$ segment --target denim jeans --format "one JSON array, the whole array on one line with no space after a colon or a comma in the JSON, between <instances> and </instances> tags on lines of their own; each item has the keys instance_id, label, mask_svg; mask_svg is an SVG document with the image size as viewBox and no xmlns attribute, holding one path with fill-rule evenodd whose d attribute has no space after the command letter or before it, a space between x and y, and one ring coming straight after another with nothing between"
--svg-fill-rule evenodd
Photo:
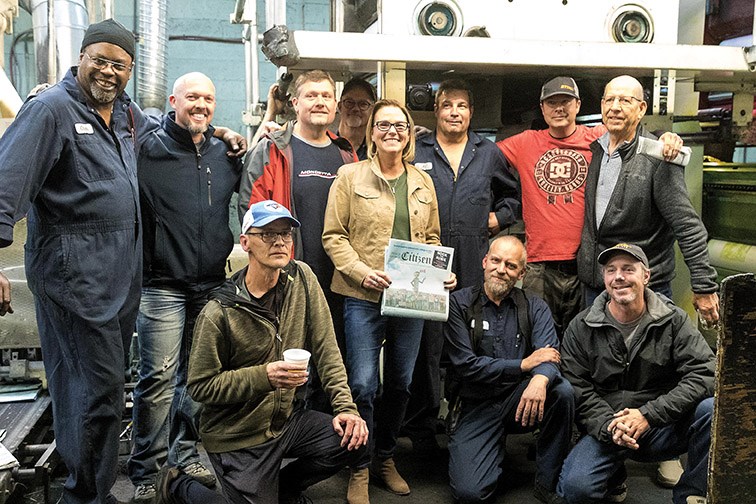
<instances>
[{"instance_id":1,"label":"denim jeans","mask_svg":"<svg viewBox=\"0 0 756 504\"><path fill-rule=\"evenodd\" d=\"M639 450L633 450L610 443L601 442L589 435L582 438L571 451L564 463L557 490L570 504L600 502L605 496L608 490L608 480L621 466L627 458L647 462L668 460L672 457L688 452L688 464L679 482L673 489L673 503L684 504L689 495L705 496L707 491L707 471L713 409L713 398L708 398L701 401L694 410L678 422L663 427L651 428L639 438Z\"/></svg>"},{"instance_id":2,"label":"denim jeans","mask_svg":"<svg viewBox=\"0 0 756 504\"><path fill-rule=\"evenodd\" d=\"M374 453L378 459L392 458L396 445L396 440L408 404L413 370L419 349L424 320L381 316L379 303L347 297L344 303L344 315L346 346L346 363L349 385L360 415L366 421L370 434L370 449L357 465L358 469L370 464L370 453ZM379 404L375 406L380 381L379 360L381 347L384 351L383 362L383 386Z\"/></svg>"},{"instance_id":3,"label":"denim jeans","mask_svg":"<svg viewBox=\"0 0 756 504\"><path fill-rule=\"evenodd\" d=\"M159 469L167 459L170 465L183 467L199 460L196 444L198 440L199 405L190 398L186 389L187 371L193 331L197 316L206 303L213 289L198 293L168 288L143 287L137 326L140 358L138 381L134 390L133 425L134 448L128 463L129 477L134 485L154 482Z\"/></svg>"}]
</instances>

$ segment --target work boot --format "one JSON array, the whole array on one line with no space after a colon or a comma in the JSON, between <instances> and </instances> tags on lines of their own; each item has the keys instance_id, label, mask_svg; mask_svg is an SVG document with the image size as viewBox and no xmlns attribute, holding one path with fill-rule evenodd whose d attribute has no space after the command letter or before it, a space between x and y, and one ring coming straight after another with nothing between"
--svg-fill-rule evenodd
<instances>
[{"instance_id":1,"label":"work boot","mask_svg":"<svg viewBox=\"0 0 756 504\"><path fill-rule=\"evenodd\" d=\"M186 474L200 483L207 488L213 488L216 483L216 479L212 472L208 469L200 462L193 462L180 469L182 473Z\"/></svg>"},{"instance_id":2,"label":"work boot","mask_svg":"<svg viewBox=\"0 0 756 504\"><path fill-rule=\"evenodd\" d=\"M675 459L659 462L657 474L657 483L664 488L671 488L678 484L683 472L683 469L679 458L675 458Z\"/></svg>"},{"instance_id":3,"label":"work boot","mask_svg":"<svg viewBox=\"0 0 756 504\"><path fill-rule=\"evenodd\" d=\"M545 504L567 504L566 500L555 492L548 489L540 484L536 483L534 487L534 496L541 502Z\"/></svg>"},{"instance_id":4,"label":"work boot","mask_svg":"<svg viewBox=\"0 0 756 504\"><path fill-rule=\"evenodd\" d=\"M156 494L156 487L154 483L143 483L145 484L140 484L135 487L134 495L131 502L134 504L152 504L155 498Z\"/></svg>"},{"instance_id":5,"label":"work boot","mask_svg":"<svg viewBox=\"0 0 756 504\"><path fill-rule=\"evenodd\" d=\"M369 504L369 493L368 489L369 485L369 468L364 468L362 469L352 469L348 485L347 500L347 504Z\"/></svg>"},{"instance_id":6,"label":"work boot","mask_svg":"<svg viewBox=\"0 0 756 504\"><path fill-rule=\"evenodd\" d=\"M180 476L180 472L178 468L166 465L163 465L159 471L155 487L156 487L156 495L155 504L177 504L179 501L173 497L170 491L171 483Z\"/></svg>"},{"instance_id":7,"label":"work boot","mask_svg":"<svg viewBox=\"0 0 756 504\"><path fill-rule=\"evenodd\" d=\"M410 489L406 481L401 476L396 469L393 458L389 458L384 460L375 460L372 467L373 475L379 478L390 492L399 495L406 495L410 494Z\"/></svg>"}]
</instances>

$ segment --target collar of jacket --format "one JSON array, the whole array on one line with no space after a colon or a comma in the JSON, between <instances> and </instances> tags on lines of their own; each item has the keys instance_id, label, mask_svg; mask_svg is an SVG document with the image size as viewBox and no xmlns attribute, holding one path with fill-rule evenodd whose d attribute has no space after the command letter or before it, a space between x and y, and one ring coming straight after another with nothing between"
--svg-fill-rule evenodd
<instances>
[{"instance_id":1,"label":"collar of jacket","mask_svg":"<svg viewBox=\"0 0 756 504\"><path fill-rule=\"evenodd\" d=\"M651 319L649 325L663 321L672 316L674 312L669 305L673 301L665 300L646 286L644 293L644 298L646 302L646 306ZM605 290L596 299L584 319L585 323L589 326L594 327L599 327L605 325L612 325L605 313L606 305L609 300L609 295Z\"/></svg>"},{"instance_id":2,"label":"collar of jacket","mask_svg":"<svg viewBox=\"0 0 756 504\"><path fill-rule=\"evenodd\" d=\"M167 134L178 143L192 151L195 151L196 145L193 140L192 135L189 131L180 125L175 120L175 111L171 111L163 116L162 125ZM213 136L214 128L212 125L208 125L207 129L203 134L205 141L200 148L201 150L205 150Z\"/></svg>"},{"instance_id":3,"label":"collar of jacket","mask_svg":"<svg viewBox=\"0 0 756 504\"><path fill-rule=\"evenodd\" d=\"M215 300L227 307L238 305L246 307L250 309L257 306L248 299L245 282L245 279L249 265L233 274L231 278L227 279L221 287L211 294L211 299ZM287 265L282 268L276 288L285 287L300 273L295 261L291 260Z\"/></svg>"},{"instance_id":4,"label":"collar of jacket","mask_svg":"<svg viewBox=\"0 0 756 504\"><path fill-rule=\"evenodd\" d=\"M433 146L437 144L437 129L432 132L424 135L416 139L417 142L421 142L426 145ZM479 135L471 129L468 129L467 137L469 142L477 146L478 145L483 142L484 138Z\"/></svg>"},{"instance_id":5,"label":"collar of jacket","mask_svg":"<svg viewBox=\"0 0 756 504\"><path fill-rule=\"evenodd\" d=\"M641 125L636 128L636 133L632 141L624 143L617 149L623 162L624 162L630 159L636 154L638 145L638 139L640 135L648 138L657 139L654 135L649 132L646 128ZM605 152L598 139L597 139L592 142L590 146L594 156L598 155L603 156ZM607 131L604 135L611 135Z\"/></svg>"},{"instance_id":6,"label":"collar of jacket","mask_svg":"<svg viewBox=\"0 0 756 504\"><path fill-rule=\"evenodd\" d=\"M296 120L292 120L285 123L282 129L267 134L268 137L280 151L284 150L290 145L294 127ZM346 139L338 136L329 130L325 130L327 135L341 150L354 154L353 145Z\"/></svg>"}]
</instances>

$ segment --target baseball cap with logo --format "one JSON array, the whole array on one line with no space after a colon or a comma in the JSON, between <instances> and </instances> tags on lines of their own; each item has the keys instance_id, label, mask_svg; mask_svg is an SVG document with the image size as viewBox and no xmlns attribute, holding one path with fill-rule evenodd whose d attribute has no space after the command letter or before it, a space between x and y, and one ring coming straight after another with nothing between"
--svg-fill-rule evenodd
<instances>
[{"instance_id":1,"label":"baseball cap with logo","mask_svg":"<svg viewBox=\"0 0 756 504\"><path fill-rule=\"evenodd\" d=\"M300 222L294 218L286 207L272 200L265 200L252 205L246 213L243 219L241 230L243 235L252 227L260 228L265 226L270 223L280 219L288 219L294 228L300 227Z\"/></svg>"},{"instance_id":2,"label":"baseball cap with logo","mask_svg":"<svg viewBox=\"0 0 756 504\"><path fill-rule=\"evenodd\" d=\"M578 86L573 78L561 76L562 77L556 77L545 83L542 87L540 101L542 101L556 95L565 95L573 97L579 100L580 99Z\"/></svg>"},{"instance_id":3,"label":"baseball cap with logo","mask_svg":"<svg viewBox=\"0 0 756 504\"><path fill-rule=\"evenodd\" d=\"M603 265L604 265L615 255L619 253L625 253L635 258L644 264L645 268L649 268L648 260L643 250L637 245L625 243L619 243L601 252L598 257L598 262Z\"/></svg>"}]
</instances>

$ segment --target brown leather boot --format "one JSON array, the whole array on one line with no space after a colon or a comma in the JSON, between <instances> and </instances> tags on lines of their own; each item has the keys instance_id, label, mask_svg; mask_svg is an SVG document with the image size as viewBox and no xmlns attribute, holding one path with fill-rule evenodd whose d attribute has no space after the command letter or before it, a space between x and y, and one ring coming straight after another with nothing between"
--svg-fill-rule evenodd
<instances>
[{"instance_id":1,"label":"brown leather boot","mask_svg":"<svg viewBox=\"0 0 756 504\"><path fill-rule=\"evenodd\" d=\"M380 479L388 490L393 493L399 495L406 495L410 494L410 489L406 481L401 476L396 469L395 464L392 458L382 460L374 460L372 468L373 475Z\"/></svg>"},{"instance_id":2,"label":"brown leather boot","mask_svg":"<svg viewBox=\"0 0 756 504\"><path fill-rule=\"evenodd\" d=\"M369 468L365 468L361 469L352 469L348 485L347 500L348 504L369 504L369 493L368 489L369 485Z\"/></svg>"}]
</instances>

